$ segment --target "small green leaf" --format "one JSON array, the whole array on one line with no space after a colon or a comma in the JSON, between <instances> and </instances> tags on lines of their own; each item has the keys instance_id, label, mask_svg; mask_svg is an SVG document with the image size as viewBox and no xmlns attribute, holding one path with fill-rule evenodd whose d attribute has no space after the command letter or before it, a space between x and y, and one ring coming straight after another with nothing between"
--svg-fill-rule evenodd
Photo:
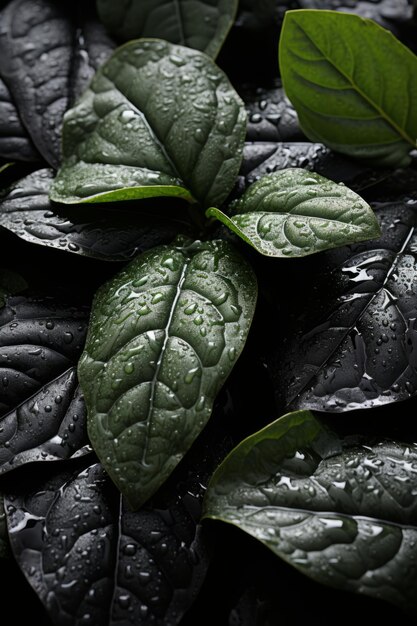
<instances>
[{"instance_id":1,"label":"small green leaf","mask_svg":"<svg viewBox=\"0 0 417 626\"><path fill-rule=\"evenodd\" d=\"M384 599L416 614L416 577L412 574L417 569L417 502L413 494L416 488L417 444L408 445L390 441L354 441L352 437L342 440L325 430L309 411L300 411L284 416L245 440L234 449L215 472L209 485L204 504L204 516L230 523L254 537L280 557L313 579L327 585Z\"/></svg>"},{"instance_id":2,"label":"small green leaf","mask_svg":"<svg viewBox=\"0 0 417 626\"><path fill-rule=\"evenodd\" d=\"M297 10L286 12L280 42L279 57L282 80L287 94L297 111L302 129L312 141L322 142L333 149L355 157L365 158L382 165L400 167L409 164L411 150L416 147L417 133L417 57L388 31L370 20L337 11L309 10Z\"/></svg>"},{"instance_id":3,"label":"small green leaf","mask_svg":"<svg viewBox=\"0 0 417 626\"><path fill-rule=\"evenodd\" d=\"M192 202L197 200L205 206L219 205L225 200L234 184L241 163L245 136L246 116L243 104L225 75L204 53L158 40L139 40L123 45L97 72L89 88L65 117L63 137L63 164L51 188L51 200L64 203L101 202L145 198L157 196L177 196Z\"/></svg>"},{"instance_id":4,"label":"small green leaf","mask_svg":"<svg viewBox=\"0 0 417 626\"><path fill-rule=\"evenodd\" d=\"M85 351L79 363L79 375L88 410L88 427L91 443L107 471L133 507L137 508L155 492L176 466L209 419L214 400L244 346L254 311L257 291L256 279L251 269L226 241L185 243L178 241L178 245L156 247L138 257L112 280L100 289L95 298Z\"/></svg>"},{"instance_id":5,"label":"small green leaf","mask_svg":"<svg viewBox=\"0 0 417 626\"><path fill-rule=\"evenodd\" d=\"M299 257L336 247L380 236L380 229L372 209L362 198L342 184L335 183L317 174L298 168L290 168L263 177L252 185L239 200L231 205L233 215L229 217L217 208L211 208L206 211L207 216L217 218L258 251L266 256L279 257Z\"/></svg>"},{"instance_id":6,"label":"small green leaf","mask_svg":"<svg viewBox=\"0 0 417 626\"><path fill-rule=\"evenodd\" d=\"M202 51L215 59L234 21L238 5L238 0L135 0L127 2L114 2L114 0L97 0L97 9L100 18L110 32L114 33L118 38L125 41L142 37L155 37Z\"/></svg>"}]
</instances>

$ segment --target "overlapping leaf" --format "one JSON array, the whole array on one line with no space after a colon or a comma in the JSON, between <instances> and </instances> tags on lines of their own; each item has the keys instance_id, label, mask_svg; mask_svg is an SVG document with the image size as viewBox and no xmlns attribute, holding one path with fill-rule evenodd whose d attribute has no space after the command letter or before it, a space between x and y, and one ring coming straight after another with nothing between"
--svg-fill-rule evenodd
<instances>
[{"instance_id":1,"label":"overlapping leaf","mask_svg":"<svg viewBox=\"0 0 417 626\"><path fill-rule=\"evenodd\" d=\"M375 238L380 234L378 223L369 205L359 196L349 189L308 171L295 168L290 168L264 177L250 187L240 199L231 206L232 214L230 218L217 208L208 208L207 216L216 217L248 243L264 255L276 257L299 257L336 247L349 243Z\"/></svg>"},{"instance_id":2,"label":"overlapping leaf","mask_svg":"<svg viewBox=\"0 0 417 626\"><path fill-rule=\"evenodd\" d=\"M354 443L351 438L345 441L327 433L310 412L302 411L283 417L247 439L232 451L213 476L205 500L205 517L222 520L236 526L253 536L286 561L317 581L328 585L369 595L392 602L416 614L415 596L417 587L415 575L417 568L417 506L413 494L417 487L417 446L388 441Z\"/></svg>"},{"instance_id":3,"label":"overlapping leaf","mask_svg":"<svg viewBox=\"0 0 417 626\"><path fill-rule=\"evenodd\" d=\"M0 53L0 74L9 88L18 109L20 117L37 149L52 166L57 167L60 161L62 120L64 113L86 86L95 70L110 54L114 46L105 33L103 27L92 20L86 9L81 20L77 25L77 3L57 3L46 0L12 0L1 12ZM31 154L24 138L21 158L26 158ZM17 135L21 135L17 122L13 121Z\"/></svg>"},{"instance_id":4,"label":"overlapping leaf","mask_svg":"<svg viewBox=\"0 0 417 626\"><path fill-rule=\"evenodd\" d=\"M158 247L139 256L124 270L98 291L94 302L85 351L79 363L79 375L88 410L88 429L91 442L104 466L133 508L137 508L152 495L171 473L209 419L214 400L244 346L254 311L257 289L255 276L247 263L228 243L220 241L190 243L178 241L176 245Z\"/></svg>"},{"instance_id":5,"label":"overlapping leaf","mask_svg":"<svg viewBox=\"0 0 417 626\"><path fill-rule=\"evenodd\" d=\"M57 202L70 203L137 199L158 196L176 196L191 201L197 200L204 205L220 205L231 191L241 163L246 117L243 104L223 72L203 53L157 40L140 40L130 42L116 51L105 65L96 74L89 88L76 105L65 117L63 147L65 159L51 190L51 198Z\"/></svg>"},{"instance_id":6,"label":"overlapping leaf","mask_svg":"<svg viewBox=\"0 0 417 626\"><path fill-rule=\"evenodd\" d=\"M180 232L187 232L187 226L179 212L162 213L155 207L146 211L128 211L120 205L113 211L106 210L101 207L95 207L86 212L85 207L59 207L51 203L48 195L53 176L53 170L41 169L16 182L0 196L0 225L29 242L78 254L106 260L129 260L136 254L156 245L170 241Z\"/></svg>"},{"instance_id":7,"label":"overlapping leaf","mask_svg":"<svg viewBox=\"0 0 417 626\"><path fill-rule=\"evenodd\" d=\"M142 37L151 37L163 39L178 44L206 52L210 57L216 57L233 23L237 10L238 0L137 0L116 3L111 0L97 0L97 7L100 18L109 30L119 38L125 41Z\"/></svg>"},{"instance_id":8,"label":"overlapping leaf","mask_svg":"<svg viewBox=\"0 0 417 626\"><path fill-rule=\"evenodd\" d=\"M372 407L409 398L417 392L417 265L416 212L410 204L394 203L381 206L376 212L381 224L382 236L380 240L327 253L314 270L314 285L308 286L311 280L304 271L303 299L309 303L308 310L301 310L297 295L287 294L293 304L288 310L285 342L278 347L273 362L274 378L279 397L291 408L307 408L335 412ZM298 285L298 275L294 275L294 285Z\"/></svg>"},{"instance_id":9,"label":"overlapping leaf","mask_svg":"<svg viewBox=\"0 0 417 626\"><path fill-rule=\"evenodd\" d=\"M398 167L410 162L409 152L416 146L417 134L417 116L413 103L417 101L417 57L390 33L372 21L336 11L297 10L286 13L280 41L280 67L285 91L296 109L302 129L312 141L319 141L338 151L385 165Z\"/></svg>"}]
</instances>

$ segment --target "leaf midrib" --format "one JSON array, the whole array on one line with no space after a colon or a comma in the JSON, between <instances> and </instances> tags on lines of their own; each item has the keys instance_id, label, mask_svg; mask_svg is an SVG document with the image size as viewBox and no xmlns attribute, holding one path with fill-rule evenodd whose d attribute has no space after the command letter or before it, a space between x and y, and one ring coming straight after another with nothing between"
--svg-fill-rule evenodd
<instances>
[{"instance_id":1,"label":"leaf midrib","mask_svg":"<svg viewBox=\"0 0 417 626\"><path fill-rule=\"evenodd\" d=\"M314 47L321 53L323 57L352 87L368 104L376 110L381 117L383 119L394 128L395 131L408 143L415 149L417 139L413 140L381 107L377 104L354 82L352 78L331 59L311 37L307 32L300 24L296 23L296 25L302 32L312 45Z\"/></svg>"},{"instance_id":2,"label":"leaf midrib","mask_svg":"<svg viewBox=\"0 0 417 626\"><path fill-rule=\"evenodd\" d=\"M363 316L378 295L384 290L389 279L395 270L399 257L404 251L414 232L416 227L412 226L406 237L405 237L400 249L396 253L390 268L380 288L375 291L372 296L355 319L354 323L346 327L346 331L339 339L335 348L331 351L317 368L306 380L306 381L295 395L288 400L288 406L291 406L302 394L310 384L311 381L316 378L336 352L337 352L345 339L352 331L355 327L357 323Z\"/></svg>"}]
</instances>

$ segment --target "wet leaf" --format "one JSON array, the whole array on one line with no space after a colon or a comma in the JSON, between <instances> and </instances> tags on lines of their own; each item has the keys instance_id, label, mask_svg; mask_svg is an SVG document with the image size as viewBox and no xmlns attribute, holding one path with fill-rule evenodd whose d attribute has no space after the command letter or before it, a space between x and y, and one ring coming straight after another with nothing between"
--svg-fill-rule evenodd
<instances>
[{"instance_id":1,"label":"wet leaf","mask_svg":"<svg viewBox=\"0 0 417 626\"><path fill-rule=\"evenodd\" d=\"M9 296L0 312L0 416L11 411L61 374L77 363L84 344L88 314L88 310L61 304L53 297L37 296L39 297Z\"/></svg>"},{"instance_id":2,"label":"wet leaf","mask_svg":"<svg viewBox=\"0 0 417 626\"><path fill-rule=\"evenodd\" d=\"M116 3L111 0L97 0L97 7L100 18L109 30L120 39L124 41L143 37L158 38L177 44L203 51L211 57L216 57L234 21L237 10L238 0L137 0Z\"/></svg>"},{"instance_id":3,"label":"wet leaf","mask_svg":"<svg viewBox=\"0 0 417 626\"><path fill-rule=\"evenodd\" d=\"M20 405L13 411L0 418L0 475L9 472L22 465L42 461L54 461L77 457L92 451L87 438L85 404L78 386L75 367L69 369Z\"/></svg>"},{"instance_id":4,"label":"wet leaf","mask_svg":"<svg viewBox=\"0 0 417 626\"><path fill-rule=\"evenodd\" d=\"M280 42L280 68L285 91L297 111L301 128L312 141L320 141L333 149L355 157L363 158L382 165L399 167L407 165L410 161L409 153L416 146L417 134L417 116L412 103L417 100L417 57L389 32L370 20L337 11L298 10L286 12Z\"/></svg>"},{"instance_id":5,"label":"wet leaf","mask_svg":"<svg viewBox=\"0 0 417 626\"><path fill-rule=\"evenodd\" d=\"M85 465L83 471L61 473L43 483L35 475L29 485L13 487L14 493L7 496L7 507L13 552L22 570L44 604L53 623L62 626L86 623L102 626L132 622L138 626L152 624L156 626L176 625L197 595L208 565L209 553L207 541L198 524L202 499L209 476L224 452L220 438L215 435L205 441L199 440L196 452L172 476L166 485L147 506L134 514L121 501L120 494L99 464Z\"/></svg>"},{"instance_id":6,"label":"wet leaf","mask_svg":"<svg viewBox=\"0 0 417 626\"><path fill-rule=\"evenodd\" d=\"M233 187L241 162L245 131L246 116L243 105L224 73L203 53L157 40L141 40L130 42L117 50L106 64L96 74L89 88L76 105L65 117L63 150L64 162L51 189L51 198L57 202L70 203L137 199L158 196L175 196L191 201L197 200L204 205L221 205Z\"/></svg>"},{"instance_id":7,"label":"wet leaf","mask_svg":"<svg viewBox=\"0 0 417 626\"><path fill-rule=\"evenodd\" d=\"M303 269L303 301L308 303L308 311L300 308L297 298L288 293L288 300L295 304L289 308L286 324L286 341L277 348L272 368L278 394L290 408L308 408L333 412L372 407L407 399L417 393L417 264L416 211L408 204L394 203L381 205L376 211L382 229L382 239L325 253L314 271L314 285L309 286L310 280ZM295 287L300 284L298 275L292 275Z\"/></svg>"},{"instance_id":8,"label":"wet leaf","mask_svg":"<svg viewBox=\"0 0 417 626\"><path fill-rule=\"evenodd\" d=\"M244 346L254 311L257 292L256 279L247 263L228 243L220 241L190 243L178 241L177 245L157 247L138 257L112 280L100 289L95 298L85 351L79 363L79 375L88 410L88 430L92 445L109 474L135 510L152 495L166 479L187 451L210 417L214 400Z\"/></svg>"},{"instance_id":9,"label":"wet leaf","mask_svg":"<svg viewBox=\"0 0 417 626\"><path fill-rule=\"evenodd\" d=\"M417 486L417 446L388 441L355 443L352 439L342 440L327 432L309 411L300 411L283 417L245 440L234 449L216 471L210 483L204 503L204 516L234 525L257 539L280 557L314 580L334 587L366 594L392 602L415 614L417 555L417 506L413 493Z\"/></svg>"},{"instance_id":10,"label":"wet leaf","mask_svg":"<svg viewBox=\"0 0 417 626\"><path fill-rule=\"evenodd\" d=\"M10 555L8 534L6 517L4 509L4 498L2 494L0 494L0 559L8 558Z\"/></svg>"},{"instance_id":11,"label":"wet leaf","mask_svg":"<svg viewBox=\"0 0 417 626\"><path fill-rule=\"evenodd\" d=\"M40 159L40 158L29 137L22 123L8 88L0 78L0 156L5 159L13 159L25 161L35 161Z\"/></svg>"},{"instance_id":12,"label":"wet leaf","mask_svg":"<svg viewBox=\"0 0 417 626\"><path fill-rule=\"evenodd\" d=\"M216 217L259 252L267 256L280 257L299 257L351 243L374 238L379 236L380 230L372 209L361 197L343 185L332 182L317 174L296 168L289 168L264 177L250 187L240 199L231 205L232 216L230 218L218 209L212 207L205 213L209 217Z\"/></svg>"},{"instance_id":13,"label":"wet leaf","mask_svg":"<svg viewBox=\"0 0 417 626\"><path fill-rule=\"evenodd\" d=\"M99 259L115 261L129 260L136 254L156 245L170 241L180 232L187 232L187 226L179 213L164 214L155 207L146 211L128 211L119 204L116 210L110 211L98 206L86 211L85 207L64 207L55 205L50 202L48 194L53 177L53 170L41 169L18 181L0 196L0 225L29 242Z\"/></svg>"},{"instance_id":14,"label":"wet leaf","mask_svg":"<svg viewBox=\"0 0 417 626\"><path fill-rule=\"evenodd\" d=\"M12 0L1 12L0 51L0 74L7 85L16 104L21 119L37 149L52 166L57 167L60 161L62 120L65 111L88 83L95 70L109 55L114 47L104 32L104 28L98 24L93 25L88 11L78 20L77 3L57 3L46 0Z\"/></svg>"}]
</instances>

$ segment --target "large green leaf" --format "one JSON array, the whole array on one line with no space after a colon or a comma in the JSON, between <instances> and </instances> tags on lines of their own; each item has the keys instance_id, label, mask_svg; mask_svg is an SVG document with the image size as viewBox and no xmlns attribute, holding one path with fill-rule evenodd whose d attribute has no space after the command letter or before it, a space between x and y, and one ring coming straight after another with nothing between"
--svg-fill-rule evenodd
<instances>
[{"instance_id":1,"label":"large green leaf","mask_svg":"<svg viewBox=\"0 0 417 626\"><path fill-rule=\"evenodd\" d=\"M369 441L353 442L352 437L342 440L326 431L309 411L300 411L285 416L245 440L233 450L213 475L205 499L205 517L224 521L234 525L256 538L286 561L310 577L324 584L385 599L415 613L417 554L417 501L414 495L417 488L417 446L388 441L373 442Z\"/></svg>"},{"instance_id":2,"label":"large green leaf","mask_svg":"<svg viewBox=\"0 0 417 626\"><path fill-rule=\"evenodd\" d=\"M88 430L93 447L110 475L133 507L137 508L153 494L172 471L209 419L215 397L231 370L244 345L254 311L257 289L255 276L247 264L228 243L220 241L190 243L178 240L176 245L157 247L138 257L112 280L100 289L95 298L85 351L79 363L79 375L88 410Z\"/></svg>"},{"instance_id":3,"label":"large green leaf","mask_svg":"<svg viewBox=\"0 0 417 626\"><path fill-rule=\"evenodd\" d=\"M370 20L335 11L297 10L286 13L280 41L280 68L285 90L297 111L302 129L311 140L322 142L335 150L357 157L370 159L383 165L402 166L410 162L409 152L416 147L417 133L417 57L389 32Z\"/></svg>"},{"instance_id":4,"label":"large green leaf","mask_svg":"<svg viewBox=\"0 0 417 626\"><path fill-rule=\"evenodd\" d=\"M289 168L264 177L252 185L239 200L232 204L232 214L230 218L217 208L209 208L206 215L215 217L264 255L276 257L298 257L347 244L378 237L380 233L379 225L371 208L362 198L342 184L337 184L317 174L296 168Z\"/></svg>"},{"instance_id":5,"label":"large green leaf","mask_svg":"<svg viewBox=\"0 0 417 626\"><path fill-rule=\"evenodd\" d=\"M155 37L167 40L171 42L200 50L215 58L219 51L234 21L239 0L126 0L115 2L111 0L97 0L97 7L99 16L108 29L121 39L125 41L142 37Z\"/></svg>"},{"instance_id":6,"label":"large green leaf","mask_svg":"<svg viewBox=\"0 0 417 626\"><path fill-rule=\"evenodd\" d=\"M64 162L51 189L51 200L68 203L109 201L161 196L178 196L190 201L197 200L205 206L222 204L233 186L241 163L245 131L246 115L243 104L223 72L204 53L158 40L133 41L118 49L109 60L96 74L89 88L74 107L65 116L63 139Z\"/></svg>"}]
</instances>

